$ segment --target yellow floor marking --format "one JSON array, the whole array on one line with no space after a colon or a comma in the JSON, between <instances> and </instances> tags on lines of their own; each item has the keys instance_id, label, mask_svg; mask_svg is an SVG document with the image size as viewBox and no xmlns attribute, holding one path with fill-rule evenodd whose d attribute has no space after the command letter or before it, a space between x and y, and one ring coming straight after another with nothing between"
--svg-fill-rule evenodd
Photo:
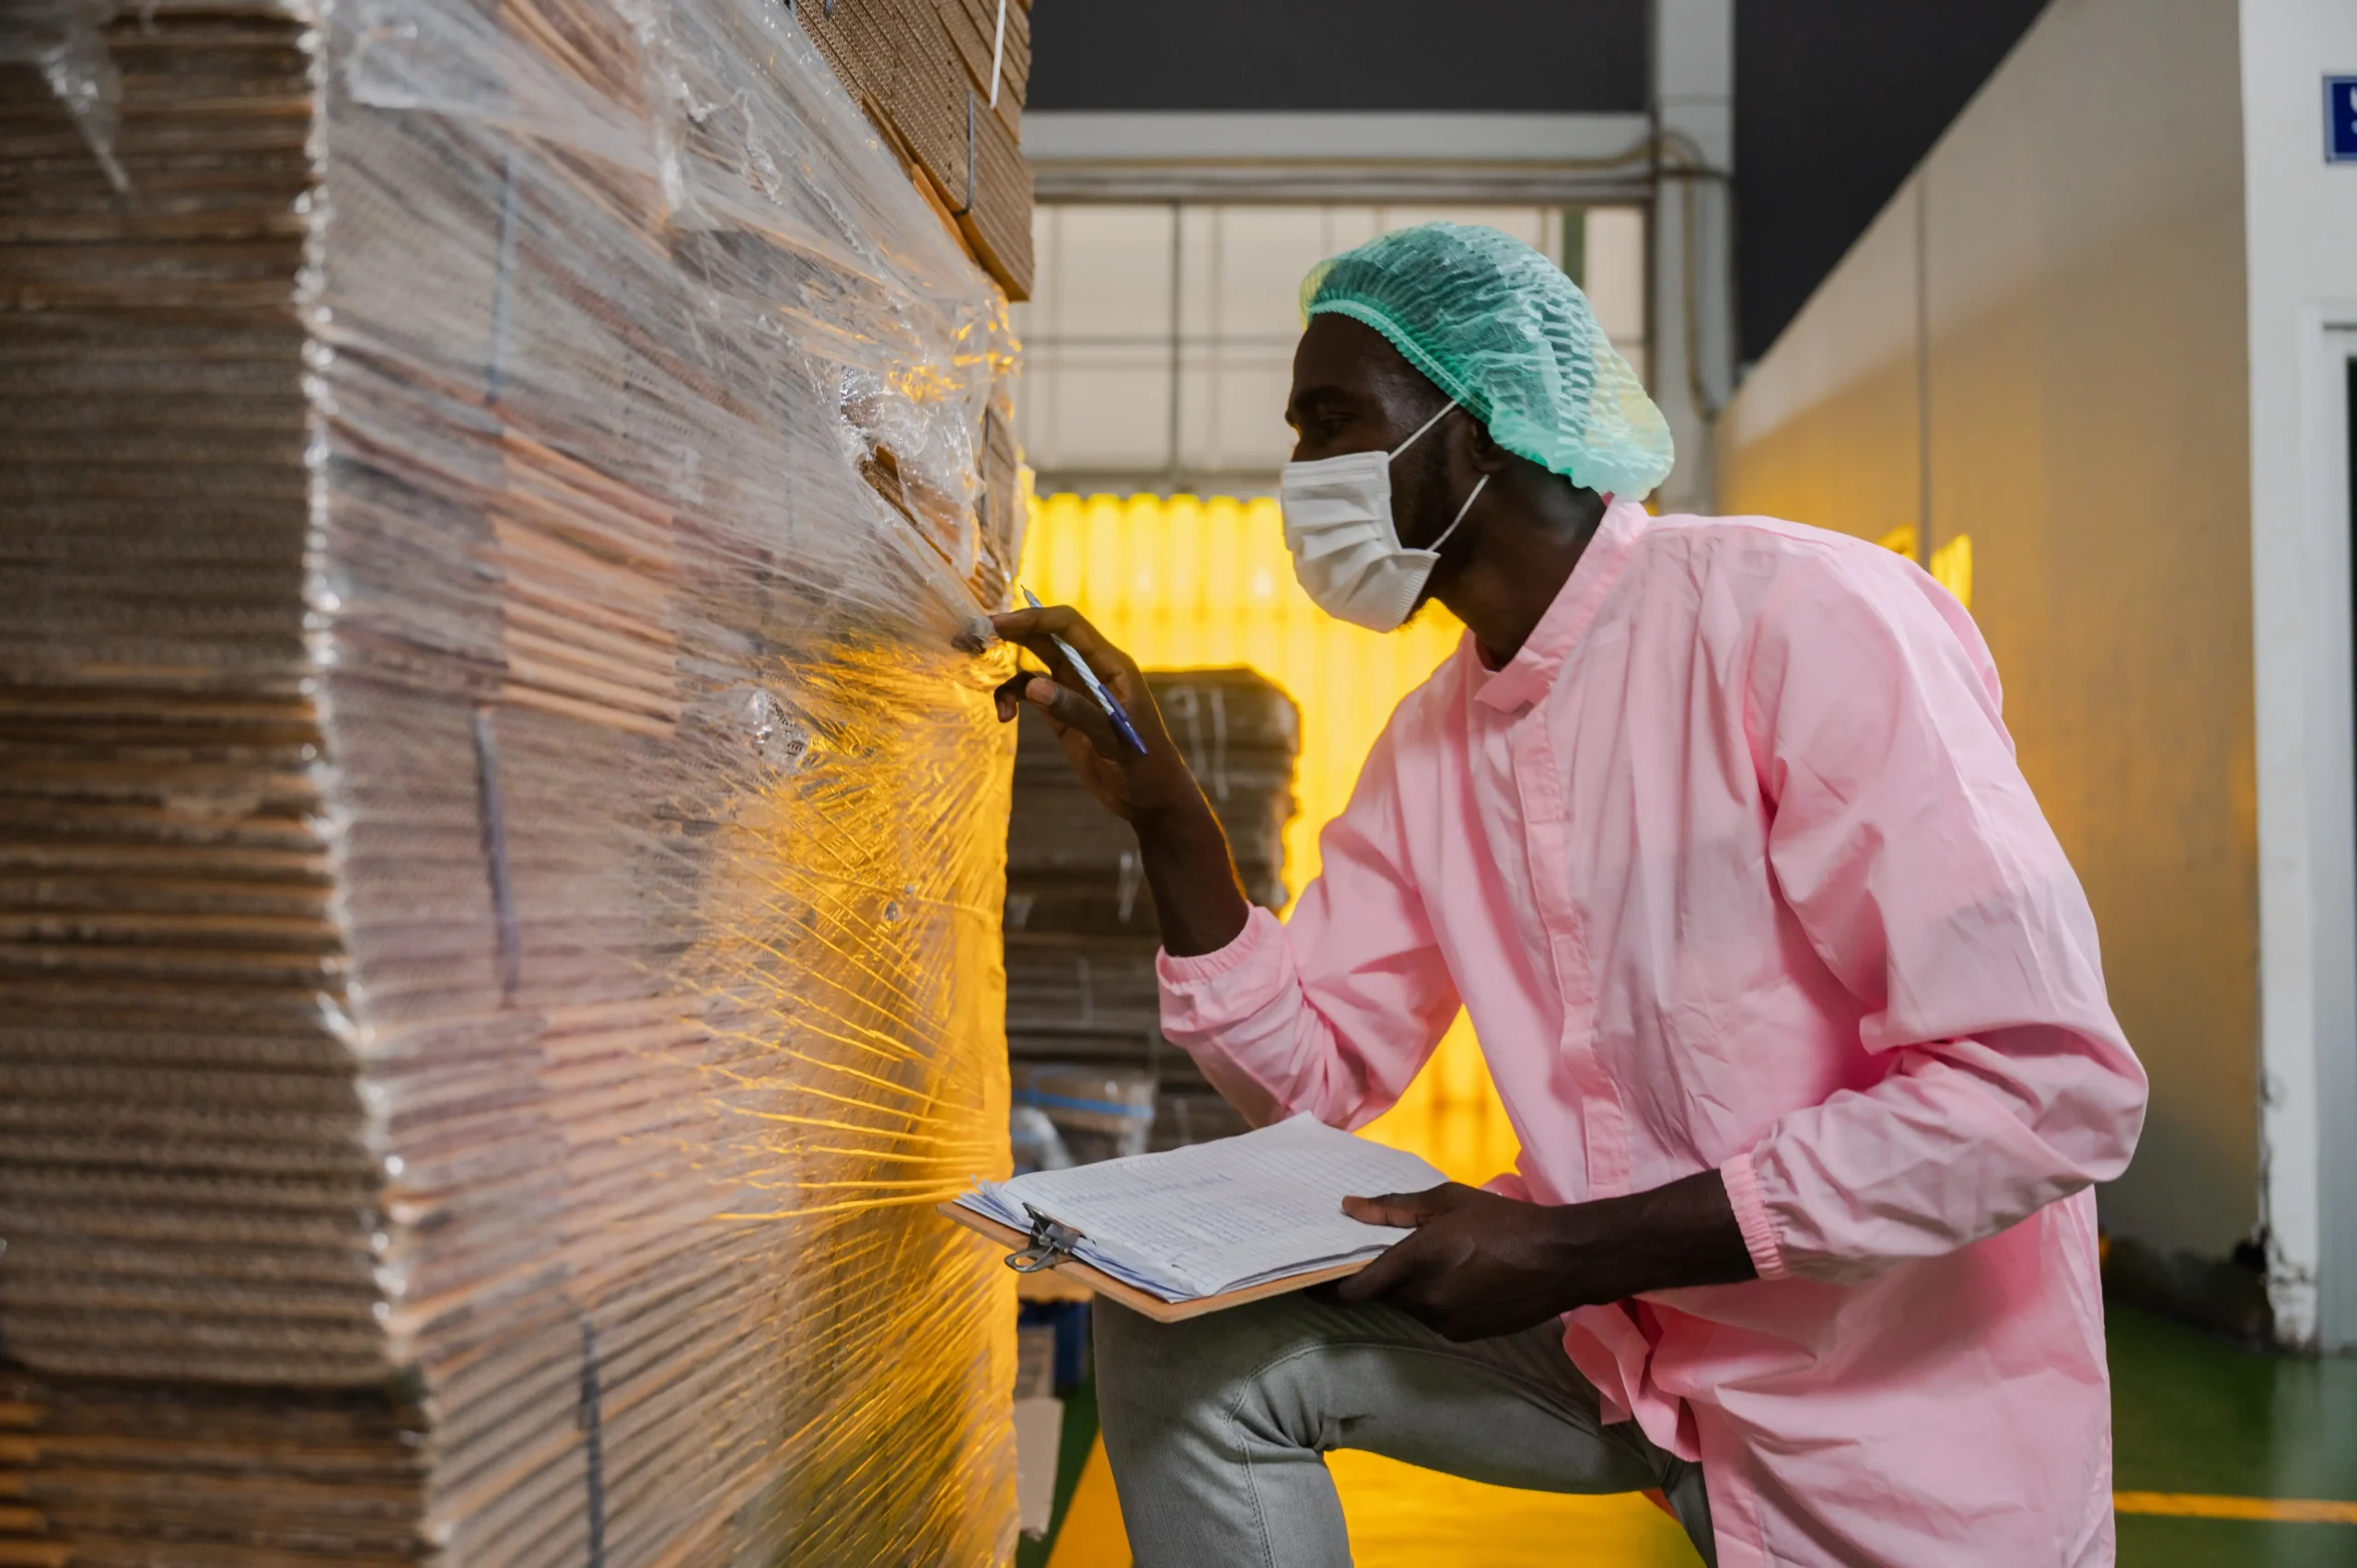
<instances>
[{"instance_id":1,"label":"yellow floor marking","mask_svg":"<svg viewBox=\"0 0 2357 1568\"><path fill-rule=\"evenodd\" d=\"M1351 1534L1357 1568L1427 1568L1439 1562L1455 1568L1696 1568L1698 1560L1678 1527L1650 1503L1638 1496L1577 1497L1501 1489L1420 1469L1370 1454L1348 1451L1329 1455ZM1050 1560L1049 1568L1130 1568L1132 1559L1101 1440L1092 1449Z\"/></svg>"},{"instance_id":2,"label":"yellow floor marking","mask_svg":"<svg viewBox=\"0 0 2357 1568\"><path fill-rule=\"evenodd\" d=\"M1357 1568L1700 1568L1700 1560L1678 1526L1646 1499L1634 1494L1579 1496L1504 1489L1422 1469L1368 1453L1341 1450L1327 1457L1340 1493Z\"/></svg>"},{"instance_id":3,"label":"yellow floor marking","mask_svg":"<svg viewBox=\"0 0 2357 1568\"><path fill-rule=\"evenodd\" d=\"M2115 1493L2115 1511L2124 1514L2201 1518L2326 1523L2357 1525L2357 1502L2330 1500L2270 1498L2122 1491Z\"/></svg>"},{"instance_id":4,"label":"yellow floor marking","mask_svg":"<svg viewBox=\"0 0 2357 1568\"><path fill-rule=\"evenodd\" d=\"M1048 1563L1048 1568L1131 1568L1132 1559L1107 1456L1100 1437L1092 1447L1072 1497Z\"/></svg>"}]
</instances>

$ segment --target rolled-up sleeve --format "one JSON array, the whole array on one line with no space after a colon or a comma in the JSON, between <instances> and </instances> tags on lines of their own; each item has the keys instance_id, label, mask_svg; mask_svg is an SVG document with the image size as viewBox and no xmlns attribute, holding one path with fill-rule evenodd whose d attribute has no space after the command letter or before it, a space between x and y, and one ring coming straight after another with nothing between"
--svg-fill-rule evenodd
<instances>
[{"instance_id":1,"label":"rolled-up sleeve","mask_svg":"<svg viewBox=\"0 0 2357 1568\"><path fill-rule=\"evenodd\" d=\"M1759 1144L1722 1166L1731 1201L1760 1275L1857 1280L1904 1259L1941 1254L1987 1237L2126 1167L2142 1125L2147 1082L2107 1002L2093 918L2080 886L2018 767L2001 719L1993 668L1963 611L1905 567L1838 555L1794 576L1760 615L1742 687L1745 729L1772 818L1768 848L1778 887L1817 955L1866 1007L1860 1045L1888 1063L1879 1081L1781 1118Z\"/></svg>"},{"instance_id":2,"label":"rolled-up sleeve","mask_svg":"<svg viewBox=\"0 0 2357 1568\"><path fill-rule=\"evenodd\" d=\"M1369 755L1349 805L1320 836L1321 869L1286 920L1256 907L1239 936L1208 956L1159 958L1162 1033L1190 1054L1215 1087L1257 1125L1305 1112L1338 1127L1357 1128L1394 1104L1436 1046L1460 1003L1434 937L1422 900L1403 868L1405 841L1397 772L1405 706Z\"/></svg>"}]
</instances>

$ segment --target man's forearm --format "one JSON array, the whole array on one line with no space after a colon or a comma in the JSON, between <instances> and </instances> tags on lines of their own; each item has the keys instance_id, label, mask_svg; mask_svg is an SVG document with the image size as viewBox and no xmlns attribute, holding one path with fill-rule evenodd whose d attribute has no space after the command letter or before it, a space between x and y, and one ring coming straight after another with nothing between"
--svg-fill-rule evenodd
<instances>
[{"instance_id":1,"label":"man's forearm","mask_svg":"<svg viewBox=\"0 0 2357 1568\"><path fill-rule=\"evenodd\" d=\"M1575 1283L1584 1305L1617 1300L1651 1291L1739 1282L1756 1277L1756 1269L1719 1172L1710 1169L1643 1192L1571 1206L1560 1211L1565 1280Z\"/></svg>"},{"instance_id":2,"label":"man's forearm","mask_svg":"<svg viewBox=\"0 0 2357 1568\"><path fill-rule=\"evenodd\" d=\"M1176 808L1135 822L1144 876L1155 901L1165 949L1174 957L1190 957L1214 952L1234 940L1243 930L1250 913L1224 830L1198 792L1191 806Z\"/></svg>"}]
</instances>

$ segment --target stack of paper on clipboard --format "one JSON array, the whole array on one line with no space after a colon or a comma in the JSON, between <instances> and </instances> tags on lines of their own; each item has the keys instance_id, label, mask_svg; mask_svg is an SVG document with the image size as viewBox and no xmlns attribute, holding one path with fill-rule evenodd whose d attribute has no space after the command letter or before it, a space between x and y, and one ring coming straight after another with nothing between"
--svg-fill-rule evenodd
<instances>
[{"instance_id":1,"label":"stack of paper on clipboard","mask_svg":"<svg viewBox=\"0 0 2357 1568\"><path fill-rule=\"evenodd\" d=\"M1354 1272L1409 1232L1354 1222L1340 1211L1343 1196L1422 1191L1446 1179L1419 1156L1365 1140L1303 1116L1242 1135L1168 1151L978 1185L943 1213L1012 1247L1028 1247L1051 1221L1067 1249L1055 1251L1051 1266L1150 1316L1171 1320Z\"/></svg>"}]
</instances>

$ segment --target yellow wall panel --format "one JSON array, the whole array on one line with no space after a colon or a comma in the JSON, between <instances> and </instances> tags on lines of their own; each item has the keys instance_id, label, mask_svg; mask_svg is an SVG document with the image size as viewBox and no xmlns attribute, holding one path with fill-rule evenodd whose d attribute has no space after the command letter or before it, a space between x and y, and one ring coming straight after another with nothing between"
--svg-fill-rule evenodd
<instances>
[{"instance_id":1,"label":"yellow wall panel","mask_svg":"<svg viewBox=\"0 0 2357 1568\"><path fill-rule=\"evenodd\" d=\"M1299 809L1287 833L1287 887L1296 896L1319 867L1318 834L1347 802L1362 763L1399 701L1423 680L1457 645L1462 626L1436 603L1397 633L1376 634L1325 615L1295 581L1276 501L1256 498L1055 494L1035 499L1023 566L1024 582L1047 603L1073 603L1109 639L1150 669L1250 666L1283 688L1301 708L1302 751L1296 784ZM1515 1144L1470 1030L1461 1016L1427 1072L1370 1133L1417 1151L1459 1179L1481 1180L1511 1165Z\"/></svg>"}]
</instances>

